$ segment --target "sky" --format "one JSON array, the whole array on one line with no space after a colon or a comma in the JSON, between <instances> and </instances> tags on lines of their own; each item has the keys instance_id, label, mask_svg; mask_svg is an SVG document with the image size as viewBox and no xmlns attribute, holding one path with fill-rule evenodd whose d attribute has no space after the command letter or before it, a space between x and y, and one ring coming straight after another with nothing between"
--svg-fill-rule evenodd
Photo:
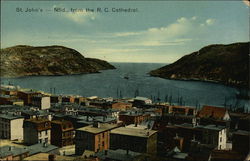
<instances>
[{"instance_id":1,"label":"sky","mask_svg":"<svg viewBox=\"0 0 250 161\"><path fill-rule=\"evenodd\" d=\"M198 50L205 46L213 44L226 44L249 41L249 6L241 1L35 1L1 1L1 48L11 47L17 45L46 46L44 45L61 45L75 49L86 57L98 58L111 62L136 62L140 63L144 62L157 63L171 63L186 55ZM129 8L136 9L136 12L112 12L112 8ZM27 8L31 8L38 9L38 12L25 12ZM55 12L54 8L64 9L68 12ZM94 9L94 12L86 12L86 8ZM96 12L97 8L101 8L102 12ZM71 12L71 9L77 9L78 12ZM108 8L109 12L104 12L104 8ZM21 7L23 12L19 12Z\"/></svg>"}]
</instances>

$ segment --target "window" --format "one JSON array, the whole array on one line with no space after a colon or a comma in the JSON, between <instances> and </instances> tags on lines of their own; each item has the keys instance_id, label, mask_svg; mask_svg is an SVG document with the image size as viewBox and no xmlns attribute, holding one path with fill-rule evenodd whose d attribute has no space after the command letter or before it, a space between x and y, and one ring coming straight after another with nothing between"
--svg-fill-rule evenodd
<instances>
[{"instance_id":1,"label":"window","mask_svg":"<svg viewBox=\"0 0 250 161\"><path fill-rule=\"evenodd\" d=\"M220 142L222 142L222 137L220 137Z\"/></svg>"},{"instance_id":2,"label":"window","mask_svg":"<svg viewBox=\"0 0 250 161\"><path fill-rule=\"evenodd\" d=\"M39 133L39 137L41 137L42 136L42 132L40 131Z\"/></svg>"},{"instance_id":3,"label":"window","mask_svg":"<svg viewBox=\"0 0 250 161\"><path fill-rule=\"evenodd\" d=\"M39 139L39 143L42 143L42 139Z\"/></svg>"}]
</instances>

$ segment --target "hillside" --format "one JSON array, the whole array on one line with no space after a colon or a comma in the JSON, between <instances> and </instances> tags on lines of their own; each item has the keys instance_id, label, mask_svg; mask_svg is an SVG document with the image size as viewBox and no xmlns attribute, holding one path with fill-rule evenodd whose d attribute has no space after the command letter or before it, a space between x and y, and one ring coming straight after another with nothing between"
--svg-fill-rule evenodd
<instances>
[{"instance_id":1,"label":"hillside","mask_svg":"<svg viewBox=\"0 0 250 161\"><path fill-rule=\"evenodd\" d=\"M61 46L51 46L35 47L31 46L19 45L20 46L8 47L10 48L1 49L1 77L19 77L23 76L46 75L63 75L76 74L91 73L95 73L101 70L111 69L115 69L115 67L105 61L97 59L87 58L83 56L77 51L73 49Z\"/></svg>"},{"instance_id":2,"label":"hillside","mask_svg":"<svg viewBox=\"0 0 250 161\"><path fill-rule=\"evenodd\" d=\"M229 85L246 88L249 88L249 42L244 43L237 43L226 45L210 45L203 48L198 51L192 53L184 56L175 62L150 72L150 75L168 79L189 80L193 80L210 81L222 83L226 85Z\"/></svg>"}]
</instances>

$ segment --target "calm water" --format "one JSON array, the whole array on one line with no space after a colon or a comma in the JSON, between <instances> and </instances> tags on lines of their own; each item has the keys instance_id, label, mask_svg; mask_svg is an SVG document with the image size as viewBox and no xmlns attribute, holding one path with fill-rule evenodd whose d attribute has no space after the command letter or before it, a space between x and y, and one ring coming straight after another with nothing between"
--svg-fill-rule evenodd
<instances>
[{"instance_id":1,"label":"calm water","mask_svg":"<svg viewBox=\"0 0 250 161\"><path fill-rule=\"evenodd\" d=\"M242 106L244 105L249 108L249 101L237 100L235 96L237 89L218 84L195 81L182 81L170 80L149 76L147 73L153 69L163 66L165 64L136 63L111 63L118 69L112 70L101 71L101 73L79 75L61 76L39 76L27 77L12 79L2 79L2 83L6 84L10 81L13 85L18 85L24 88L32 88L49 92L52 87L57 94L72 94L85 96L116 97L135 97L135 91L138 91L139 95L150 98L160 98L163 102L167 96L172 96L172 102L177 102L178 98L182 98L184 104L196 106L197 102L201 105L205 104L223 106L226 97L226 103L229 104ZM124 79L124 75L130 78L128 79Z\"/></svg>"}]
</instances>

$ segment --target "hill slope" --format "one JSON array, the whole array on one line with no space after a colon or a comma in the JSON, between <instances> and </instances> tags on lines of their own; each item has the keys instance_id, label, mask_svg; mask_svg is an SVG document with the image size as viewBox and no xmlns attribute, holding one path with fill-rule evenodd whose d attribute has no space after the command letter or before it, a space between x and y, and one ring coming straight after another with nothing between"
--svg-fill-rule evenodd
<instances>
[{"instance_id":1,"label":"hill slope","mask_svg":"<svg viewBox=\"0 0 250 161\"><path fill-rule=\"evenodd\" d=\"M100 70L111 69L115 69L115 67L103 60L86 58L74 49L68 48L61 46L53 46L35 47L31 46L19 45L20 46L8 47L10 48L1 49L1 77L18 77L22 76L45 75L66 75L71 74L94 73Z\"/></svg>"},{"instance_id":2,"label":"hill slope","mask_svg":"<svg viewBox=\"0 0 250 161\"><path fill-rule=\"evenodd\" d=\"M240 87L249 88L249 42L245 43L237 43L226 45L210 45L203 48L196 52L194 52L188 55L184 56L175 62L171 64L152 71L151 70L150 75L169 79L190 80L195 80L210 81L219 82L224 84L229 85Z\"/></svg>"}]
</instances>

